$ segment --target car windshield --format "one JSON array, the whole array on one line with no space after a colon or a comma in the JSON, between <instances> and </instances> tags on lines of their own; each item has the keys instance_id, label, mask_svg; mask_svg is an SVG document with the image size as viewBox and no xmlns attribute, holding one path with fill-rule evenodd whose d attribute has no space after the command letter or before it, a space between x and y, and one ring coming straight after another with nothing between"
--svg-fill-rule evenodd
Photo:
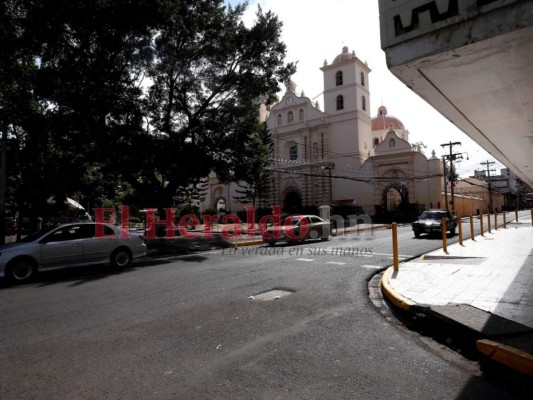
<instances>
[{"instance_id":1,"label":"car windshield","mask_svg":"<svg viewBox=\"0 0 533 400\"><path fill-rule=\"evenodd\" d=\"M441 220L444 215L443 213L435 212L423 212L421 215L420 219L426 219Z\"/></svg>"}]
</instances>

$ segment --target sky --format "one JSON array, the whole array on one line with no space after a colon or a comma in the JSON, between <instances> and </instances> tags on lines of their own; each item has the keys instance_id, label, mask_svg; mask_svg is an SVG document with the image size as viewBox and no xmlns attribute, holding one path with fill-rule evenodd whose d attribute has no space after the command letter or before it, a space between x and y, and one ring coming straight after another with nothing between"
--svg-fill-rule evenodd
<instances>
[{"instance_id":1,"label":"sky","mask_svg":"<svg viewBox=\"0 0 533 400\"><path fill-rule=\"evenodd\" d=\"M297 85L296 93L303 91L307 97L318 100L323 110L323 77L320 69L326 59L329 65L337 55L341 53L344 46L349 48L350 54L354 50L358 58L367 62L372 71L369 76L370 100L370 112L372 117L376 117L378 108L382 105L387 107L388 114L396 117L401 120L410 133L410 143L423 142L427 147L424 151L428 157L434 149L438 158L449 151L449 147L442 148L441 143L461 142L461 146L453 146L454 152L465 152L463 161L456 164L457 172L462 178L474 175L474 170L484 168L480 163L488 160L497 162L491 168L496 169L496 175L503 166L414 92L409 89L387 69L384 50L381 50L378 0L249 0L249 6L244 16L244 21L249 24L254 20L258 4L264 11L272 10L283 23L282 40L287 46L286 62L297 62L297 71L291 79ZM242 2L237 0L228 0L232 5ZM282 96L286 88L277 94Z\"/></svg>"}]
</instances>

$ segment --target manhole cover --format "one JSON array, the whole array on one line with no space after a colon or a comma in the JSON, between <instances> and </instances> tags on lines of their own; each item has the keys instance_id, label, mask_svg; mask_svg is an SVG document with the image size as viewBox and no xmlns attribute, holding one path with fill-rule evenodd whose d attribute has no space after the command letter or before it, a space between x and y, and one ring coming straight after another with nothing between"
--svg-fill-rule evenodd
<instances>
[{"instance_id":1,"label":"manhole cover","mask_svg":"<svg viewBox=\"0 0 533 400\"><path fill-rule=\"evenodd\" d=\"M265 292L256 295L250 296L251 299L265 301L270 301L279 299L287 296L295 292L292 291L279 289L275 289Z\"/></svg>"}]
</instances>

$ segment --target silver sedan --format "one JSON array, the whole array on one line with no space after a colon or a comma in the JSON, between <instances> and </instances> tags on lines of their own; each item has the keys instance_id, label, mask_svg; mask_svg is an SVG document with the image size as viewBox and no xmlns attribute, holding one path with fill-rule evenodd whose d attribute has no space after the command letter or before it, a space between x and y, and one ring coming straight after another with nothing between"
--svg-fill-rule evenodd
<instances>
[{"instance_id":1,"label":"silver sedan","mask_svg":"<svg viewBox=\"0 0 533 400\"><path fill-rule=\"evenodd\" d=\"M132 259L146 255L146 246L142 236L133 233L129 233L113 225L90 222L83 222L79 223L71 223L40 231L24 238L19 242L0 246L0 276L16 282L29 281L39 270L50 270L68 267L109 263L116 267L122 268L128 266Z\"/></svg>"}]
</instances>

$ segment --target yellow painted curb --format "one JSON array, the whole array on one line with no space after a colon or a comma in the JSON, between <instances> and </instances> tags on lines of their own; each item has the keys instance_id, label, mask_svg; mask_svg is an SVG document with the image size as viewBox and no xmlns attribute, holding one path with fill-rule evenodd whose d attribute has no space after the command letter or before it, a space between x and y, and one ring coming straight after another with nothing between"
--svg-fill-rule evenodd
<instances>
[{"instance_id":1,"label":"yellow painted curb","mask_svg":"<svg viewBox=\"0 0 533 400\"><path fill-rule=\"evenodd\" d=\"M481 339L476 342L477 350L492 360L504 365L515 370L533 377L533 356L530 354L516 348L486 339Z\"/></svg>"},{"instance_id":2,"label":"yellow painted curb","mask_svg":"<svg viewBox=\"0 0 533 400\"><path fill-rule=\"evenodd\" d=\"M381 281L381 289L383 293L396 307L404 310L409 311L410 307L416 304L410 300L404 297L398 293L393 289L389 283L390 278L394 271L394 267L389 267L383 274Z\"/></svg>"},{"instance_id":3,"label":"yellow painted curb","mask_svg":"<svg viewBox=\"0 0 533 400\"><path fill-rule=\"evenodd\" d=\"M232 243L228 246L231 248L232 248L248 246L263 244L265 242L262 240L253 240L255 241L251 241Z\"/></svg>"}]
</instances>

